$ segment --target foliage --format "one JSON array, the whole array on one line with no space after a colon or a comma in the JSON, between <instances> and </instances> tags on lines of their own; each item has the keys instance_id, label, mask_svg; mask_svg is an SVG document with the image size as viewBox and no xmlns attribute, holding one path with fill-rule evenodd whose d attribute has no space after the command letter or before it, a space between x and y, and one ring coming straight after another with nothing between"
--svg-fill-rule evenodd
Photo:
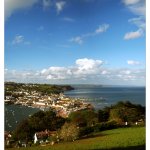
<instances>
[{"instance_id":1,"label":"foliage","mask_svg":"<svg viewBox=\"0 0 150 150\"><path fill-rule=\"evenodd\" d=\"M25 149L26 150L80 150L96 150L100 149L104 150L109 149L120 150L144 150L145 148L145 127L138 127L134 128L129 127L131 128L122 128L105 131L97 133L90 138L87 138L79 140L72 142L63 142L58 144L54 144L53 146L35 147L27 148L21 148L21 150ZM16 148L12 148L9 150L16 150Z\"/></svg>"},{"instance_id":2,"label":"foliage","mask_svg":"<svg viewBox=\"0 0 150 150\"><path fill-rule=\"evenodd\" d=\"M56 114L53 110L45 111L47 112L41 111L40 111L34 114L27 119L26 119L19 124L13 134L13 139L16 140L26 140L28 141L33 139L34 132L43 131L46 129L53 131L57 131L60 130L60 137L65 141L74 140L78 138L79 137L90 135L92 133L117 128L121 126L126 122L131 123L135 125L135 121L136 122L140 120L145 121L145 107L144 107L140 105L136 105L129 102L118 102L117 104L103 109L96 112L93 110L82 110L74 112L71 113L67 119L66 119L56 116Z\"/></svg>"},{"instance_id":3,"label":"foliage","mask_svg":"<svg viewBox=\"0 0 150 150\"><path fill-rule=\"evenodd\" d=\"M13 135L14 140L31 140L32 138L32 134L31 136L32 131L28 121L28 119L26 119L22 121L18 126L14 132Z\"/></svg>"},{"instance_id":4,"label":"foliage","mask_svg":"<svg viewBox=\"0 0 150 150\"><path fill-rule=\"evenodd\" d=\"M114 129L120 127L117 123L118 122L112 121L107 121L109 122L104 122L96 124L93 128L95 132L97 132L107 130Z\"/></svg>"},{"instance_id":5,"label":"foliage","mask_svg":"<svg viewBox=\"0 0 150 150\"><path fill-rule=\"evenodd\" d=\"M20 89L27 91L31 94L32 90L33 91L39 92L42 96L43 95L58 94L65 91L69 90L73 90L74 88L68 85L58 85L42 84L33 84L29 83L27 84L21 83L9 82L5 82L5 96L10 96L10 95L14 97L15 98L23 96L25 94L13 93L18 91L22 90Z\"/></svg>"},{"instance_id":6,"label":"foliage","mask_svg":"<svg viewBox=\"0 0 150 150\"><path fill-rule=\"evenodd\" d=\"M95 111L91 110L82 110L80 111L72 112L69 116L70 121L78 125L79 127L92 126L97 122L98 122L97 113Z\"/></svg>"},{"instance_id":7,"label":"foliage","mask_svg":"<svg viewBox=\"0 0 150 150\"><path fill-rule=\"evenodd\" d=\"M73 141L77 139L79 134L79 130L77 126L76 125L72 123L68 123L66 122L62 127L60 131L60 138L64 140L65 141Z\"/></svg>"},{"instance_id":8,"label":"foliage","mask_svg":"<svg viewBox=\"0 0 150 150\"><path fill-rule=\"evenodd\" d=\"M36 113L27 119L21 122L17 127L14 133L14 137L16 140L25 139L32 139L35 132L42 131L46 130L47 129L52 131L57 130L65 123L65 119L60 117L57 117L55 113L56 112L54 112L50 110L45 112L44 111L40 111Z\"/></svg>"},{"instance_id":9,"label":"foliage","mask_svg":"<svg viewBox=\"0 0 150 150\"><path fill-rule=\"evenodd\" d=\"M120 124L124 123L125 122L135 122L141 119L143 119L144 121L145 115L145 108L140 105L136 105L131 103L127 101L128 102L119 102L115 105L111 107L109 116L109 120L114 120Z\"/></svg>"},{"instance_id":10,"label":"foliage","mask_svg":"<svg viewBox=\"0 0 150 150\"><path fill-rule=\"evenodd\" d=\"M80 137L87 136L94 132L94 128L92 127L82 127L81 129L80 127L79 136Z\"/></svg>"},{"instance_id":11,"label":"foliage","mask_svg":"<svg viewBox=\"0 0 150 150\"><path fill-rule=\"evenodd\" d=\"M98 110L98 121L100 122L104 122L108 121L109 117L110 109L107 107L102 110Z\"/></svg>"}]
</instances>

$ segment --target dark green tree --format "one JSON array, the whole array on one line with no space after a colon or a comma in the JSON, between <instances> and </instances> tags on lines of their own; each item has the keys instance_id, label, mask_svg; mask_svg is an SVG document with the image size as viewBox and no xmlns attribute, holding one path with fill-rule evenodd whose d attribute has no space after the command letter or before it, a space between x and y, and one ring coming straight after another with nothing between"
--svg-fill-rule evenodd
<instances>
[{"instance_id":1,"label":"dark green tree","mask_svg":"<svg viewBox=\"0 0 150 150\"><path fill-rule=\"evenodd\" d=\"M98 122L98 120L97 113L95 111L91 110L82 110L80 111L72 112L69 116L70 121L73 122L79 126L79 127L92 126L97 122Z\"/></svg>"}]
</instances>

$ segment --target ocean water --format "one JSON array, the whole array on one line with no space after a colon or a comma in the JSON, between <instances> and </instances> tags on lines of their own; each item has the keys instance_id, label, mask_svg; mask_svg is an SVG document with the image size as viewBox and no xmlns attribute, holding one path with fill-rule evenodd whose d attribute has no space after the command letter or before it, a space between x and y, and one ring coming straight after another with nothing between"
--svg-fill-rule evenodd
<instances>
[{"instance_id":1,"label":"ocean water","mask_svg":"<svg viewBox=\"0 0 150 150\"><path fill-rule=\"evenodd\" d=\"M5 123L4 121L5 125L5 131L13 131L16 127L23 119L27 118L31 115L40 110L37 108L33 108L25 106L17 105L5 105Z\"/></svg>"},{"instance_id":2,"label":"ocean water","mask_svg":"<svg viewBox=\"0 0 150 150\"><path fill-rule=\"evenodd\" d=\"M110 86L112 87L106 87L95 85L71 85L76 89L74 90L65 92L65 96L66 95L71 97L82 98L86 101L88 101L94 105L96 109L102 108L106 106L109 106L115 104L119 101L129 101L136 104L140 104L143 106L145 106L145 87L117 87Z\"/></svg>"},{"instance_id":3,"label":"ocean water","mask_svg":"<svg viewBox=\"0 0 150 150\"><path fill-rule=\"evenodd\" d=\"M76 89L74 90L65 92L65 95L68 96L76 98L80 98L93 104L96 110L97 109L104 108L105 106L109 106L113 104L115 104L119 101L129 101L136 104L140 104L144 106L145 106L145 87L106 87L91 85L71 85ZM18 105L5 105L5 130L7 131L11 131L15 129L19 122L26 118L30 115L40 110L38 108L34 108Z\"/></svg>"}]
</instances>

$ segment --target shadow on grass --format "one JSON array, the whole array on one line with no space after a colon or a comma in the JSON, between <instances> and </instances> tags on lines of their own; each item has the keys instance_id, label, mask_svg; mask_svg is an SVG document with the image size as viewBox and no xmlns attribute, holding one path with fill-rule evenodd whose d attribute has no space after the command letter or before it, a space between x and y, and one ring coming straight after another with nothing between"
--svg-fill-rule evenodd
<instances>
[{"instance_id":1,"label":"shadow on grass","mask_svg":"<svg viewBox=\"0 0 150 150\"><path fill-rule=\"evenodd\" d=\"M119 133L115 133L107 134L100 133L98 134L94 134L86 135L80 138L79 140L84 139L94 138L99 137L109 136L110 135L115 134L115 135Z\"/></svg>"},{"instance_id":2,"label":"shadow on grass","mask_svg":"<svg viewBox=\"0 0 150 150\"><path fill-rule=\"evenodd\" d=\"M94 150L145 150L146 148L146 146L144 145L139 145L141 146L136 146L122 147L117 148L103 149L91 149Z\"/></svg>"},{"instance_id":3,"label":"shadow on grass","mask_svg":"<svg viewBox=\"0 0 150 150\"><path fill-rule=\"evenodd\" d=\"M106 135L102 134L99 134L95 135L91 134L92 135L86 135L80 138L79 140L83 139L87 139L91 138L102 137Z\"/></svg>"}]
</instances>

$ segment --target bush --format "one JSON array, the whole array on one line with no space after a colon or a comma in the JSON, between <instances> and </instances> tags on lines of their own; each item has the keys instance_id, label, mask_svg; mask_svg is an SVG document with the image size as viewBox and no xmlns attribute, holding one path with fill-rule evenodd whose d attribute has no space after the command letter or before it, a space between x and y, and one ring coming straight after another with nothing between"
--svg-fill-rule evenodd
<instances>
[{"instance_id":1,"label":"bush","mask_svg":"<svg viewBox=\"0 0 150 150\"><path fill-rule=\"evenodd\" d=\"M109 115L110 109L107 107L102 110L98 110L98 121L100 122L104 122L108 121L109 117Z\"/></svg>"},{"instance_id":2,"label":"bush","mask_svg":"<svg viewBox=\"0 0 150 150\"><path fill-rule=\"evenodd\" d=\"M77 139L79 134L79 130L77 126L75 124L71 123L65 123L62 127L60 131L60 138L64 140L65 141L73 141Z\"/></svg>"},{"instance_id":3,"label":"bush","mask_svg":"<svg viewBox=\"0 0 150 150\"><path fill-rule=\"evenodd\" d=\"M94 132L97 132L107 130L118 128L120 126L114 121L109 121L107 122L99 123L94 126L93 128Z\"/></svg>"},{"instance_id":4,"label":"bush","mask_svg":"<svg viewBox=\"0 0 150 150\"><path fill-rule=\"evenodd\" d=\"M80 127L92 126L98 122L98 116L96 112L92 110L79 110L81 111L76 111L71 113L69 116L69 120L72 122L76 124Z\"/></svg>"},{"instance_id":5,"label":"bush","mask_svg":"<svg viewBox=\"0 0 150 150\"><path fill-rule=\"evenodd\" d=\"M79 133L79 137L86 136L87 136L93 132L94 132L94 128L92 127L84 127L80 129Z\"/></svg>"}]
</instances>

